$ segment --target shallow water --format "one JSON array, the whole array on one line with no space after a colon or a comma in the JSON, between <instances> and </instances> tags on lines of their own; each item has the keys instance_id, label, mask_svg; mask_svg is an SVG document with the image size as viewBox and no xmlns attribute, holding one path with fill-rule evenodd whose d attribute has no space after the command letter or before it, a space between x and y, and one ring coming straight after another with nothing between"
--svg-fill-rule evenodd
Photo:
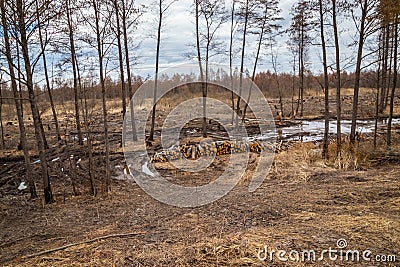
<instances>
[{"instance_id":1,"label":"shallow water","mask_svg":"<svg viewBox=\"0 0 400 267\"><path fill-rule=\"evenodd\" d=\"M277 136L282 139L288 140L301 141L307 142L308 141L315 141L323 139L324 130L325 126L325 122L322 118L321 120L309 121L301 121L301 123L297 125L288 126L288 127L277 128ZM356 131L363 134L370 133L374 133L375 121L373 120L357 120L357 127ZM350 134L351 128L351 120L343 120L341 123L341 130L342 134ZM337 130L337 120L331 120L329 126L329 135L335 135ZM387 120L380 120L378 123L378 127L387 126ZM400 124L400 119L393 119L392 124Z\"/></svg>"}]
</instances>

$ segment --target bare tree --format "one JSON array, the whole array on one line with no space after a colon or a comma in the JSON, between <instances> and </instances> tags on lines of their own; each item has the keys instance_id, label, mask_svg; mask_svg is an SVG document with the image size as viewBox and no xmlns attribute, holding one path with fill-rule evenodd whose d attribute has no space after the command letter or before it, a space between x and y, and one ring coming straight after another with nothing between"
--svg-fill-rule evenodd
<instances>
[{"instance_id":1,"label":"bare tree","mask_svg":"<svg viewBox=\"0 0 400 267\"><path fill-rule=\"evenodd\" d=\"M398 67L397 61L398 59L398 34L399 28L398 26L399 22L400 10L397 10L397 12L395 15L393 29L394 33L393 40L394 44L393 61L393 79L390 97L390 107L388 123L387 134L387 146L391 147L392 143L392 132L391 134L392 127L392 123L394 108L394 104L395 90L397 85ZM399 9L398 5L396 9Z\"/></svg>"},{"instance_id":2,"label":"bare tree","mask_svg":"<svg viewBox=\"0 0 400 267\"><path fill-rule=\"evenodd\" d=\"M341 107L341 73L340 54L339 35L338 31L337 16L337 4L336 0L332 0L332 22L334 33L335 58L336 70L336 77L335 81L336 89L336 105L337 127L337 156L340 156L341 150L341 112L342 114Z\"/></svg>"},{"instance_id":3,"label":"bare tree","mask_svg":"<svg viewBox=\"0 0 400 267\"><path fill-rule=\"evenodd\" d=\"M45 202L47 204L54 202L50 181L50 176L48 170L46 151L44 140L44 135L43 126L41 122L39 111L37 105L33 82L32 70L30 57L29 53L27 31L25 17L26 13L25 6L22 0L16 0L16 11L18 15L18 30L20 34L20 41L25 68L26 84L28 90L29 98L34 125L37 144L38 146L40 162L42 169L43 182Z\"/></svg>"},{"instance_id":4,"label":"bare tree","mask_svg":"<svg viewBox=\"0 0 400 267\"><path fill-rule=\"evenodd\" d=\"M132 11L137 14L136 18L134 19L133 24L136 24L141 15L141 13L139 10L135 10L131 5L131 8L128 8L125 3L125 0L121 0L122 14L122 19L123 37L125 53L125 61L127 74L127 78L129 94L129 98L132 100L133 94L132 83L130 63L128 43L128 36L127 32L128 32L127 18L130 11L130 10L134 10ZM130 102L131 123L132 125L132 136L133 140L131 141L137 141L137 136L136 131L134 111L133 101L131 101Z\"/></svg>"},{"instance_id":5,"label":"bare tree","mask_svg":"<svg viewBox=\"0 0 400 267\"><path fill-rule=\"evenodd\" d=\"M78 141L80 145L83 145L83 139L81 127L79 101L78 75L77 72L78 72L76 64L76 57L77 59L75 46L74 29L74 22L72 18L71 4L71 0L65 0L66 16L67 20L68 32L70 46L71 60L73 75L73 85L74 99L75 117L75 121L78 134Z\"/></svg>"},{"instance_id":6,"label":"bare tree","mask_svg":"<svg viewBox=\"0 0 400 267\"><path fill-rule=\"evenodd\" d=\"M295 102L296 88L296 79L297 65L298 52L299 52L295 44L290 40L286 42L288 43L287 44L291 53L293 57L291 63L292 63L291 80L291 85L292 89L291 96L291 117L296 119L298 106L298 101L296 101L297 105L296 109L294 106Z\"/></svg>"},{"instance_id":7,"label":"bare tree","mask_svg":"<svg viewBox=\"0 0 400 267\"><path fill-rule=\"evenodd\" d=\"M233 53L234 33L237 26L237 22L235 19L235 8L236 0L232 0L231 13L231 19L230 24L231 22L230 33L229 54L230 73L231 87L231 97L232 113L232 117L231 122L233 126L233 122L234 124L235 108L234 88L233 73Z\"/></svg>"},{"instance_id":8,"label":"bare tree","mask_svg":"<svg viewBox=\"0 0 400 267\"><path fill-rule=\"evenodd\" d=\"M290 41L297 50L298 61L299 67L298 66L299 78L300 81L299 86L299 92L297 101L296 112L297 115L298 111L299 106L300 108L300 116L303 116L304 104L304 95L306 64L305 62L307 57L308 47L311 43L311 37L309 33L312 29L314 23L311 21L312 17L311 8L309 2L305 0L301 0L294 5L293 5L291 13L292 15L292 20L289 32Z\"/></svg>"},{"instance_id":9,"label":"bare tree","mask_svg":"<svg viewBox=\"0 0 400 267\"><path fill-rule=\"evenodd\" d=\"M39 154L40 163L42 168L43 184L45 202L46 204L50 203L54 201L50 183L50 177L48 172L48 168L46 156L46 150L44 140L44 135L43 126L41 122L39 111L37 105L36 98L33 86L32 69L29 52L28 44L27 25L27 21L25 21L25 17L27 14L26 7L22 0L16 0L14 9L17 14L18 18L16 25L19 32L20 37L19 41L21 45L22 54L24 62L25 68L25 73L26 85L28 89L29 98L34 124L36 138ZM3 9L4 13L6 11Z\"/></svg>"},{"instance_id":10,"label":"bare tree","mask_svg":"<svg viewBox=\"0 0 400 267\"><path fill-rule=\"evenodd\" d=\"M38 32L41 50L43 65L45 77L46 84L46 88L48 93L50 103L54 122L56 130L57 139L61 141L61 137L60 133L58 120L53 98L52 89L50 85L50 81L48 73L46 55L46 48L47 40L43 40L42 28L46 28L41 26L44 25L45 21L42 21L41 14L39 10L39 1L35 0L36 8L36 16L38 27ZM55 10L50 7L50 3L46 3L44 4L46 5L41 7L46 10L51 10L51 12L55 12Z\"/></svg>"},{"instance_id":11,"label":"bare tree","mask_svg":"<svg viewBox=\"0 0 400 267\"><path fill-rule=\"evenodd\" d=\"M354 93L353 99L352 118L351 130L350 137L350 141L354 144L356 136L356 129L358 109L358 105L360 84L361 72L362 68L363 52L364 44L368 35L373 29L375 20L369 15L374 12L378 0L362 0L357 2L360 9L361 15L360 20L356 19L353 12L353 17L356 24L359 20L360 25L357 25L358 35L358 45L356 66L355 70Z\"/></svg>"},{"instance_id":12,"label":"bare tree","mask_svg":"<svg viewBox=\"0 0 400 267\"><path fill-rule=\"evenodd\" d=\"M324 7L323 0L318 1L319 5L320 27L320 34L322 50L323 58L323 63L324 81L323 86L325 99L324 97L324 111L325 123L323 143L323 149L322 154L323 158L327 158L328 156L328 148L329 118L329 83L328 76L327 57L326 44L325 40L324 23Z\"/></svg>"},{"instance_id":13,"label":"bare tree","mask_svg":"<svg viewBox=\"0 0 400 267\"><path fill-rule=\"evenodd\" d=\"M282 89L280 83L279 75L278 70L278 54L279 54L278 50L273 51L276 44L276 42L272 35L270 35L269 42L271 58L271 62L274 74L273 76L277 87L279 98L280 111L283 118L284 116L284 106L283 102Z\"/></svg>"},{"instance_id":14,"label":"bare tree","mask_svg":"<svg viewBox=\"0 0 400 267\"><path fill-rule=\"evenodd\" d=\"M123 49L121 37L122 35L121 31L120 12L120 8L117 0L113 0L114 11L115 15L116 29L114 29L116 35L118 51L119 67L121 84L122 100L122 109L123 117L125 117L126 109L126 88L124 70L124 66Z\"/></svg>"},{"instance_id":15,"label":"bare tree","mask_svg":"<svg viewBox=\"0 0 400 267\"><path fill-rule=\"evenodd\" d=\"M381 32L378 37L378 44L379 42L378 51L378 60L377 62L378 66L377 70L376 89L377 89L375 103L375 114L374 135L374 141L373 139L374 146L374 150L376 150L377 146L377 139L378 123L379 117L380 93L381 77L382 73L381 69L382 61L382 52L383 48L382 43L382 39L383 33Z\"/></svg>"},{"instance_id":16,"label":"bare tree","mask_svg":"<svg viewBox=\"0 0 400 267\"><path fill-rule=\"evenodd\" d=\"M11 82L11 86L13 93L14 101L16 109L17 116L20 133L20 138L21 144L24 154L25 165L26 173L26 177L28 181L31 199L37 197L36 187L32 175L32 167L31 167L29 151L27 146L26 133L22 112L21 108L21 104L22 100L19 95L16 80L13 61L11 53L11 47L8 32L8 25L6 15L6 8L4 2L4 0L0 0L1 20L1 25L3 29L3 34L5 50L5 54L7 58L8 65Z\"/></svg>"},{"instance_id":17,"label":"bare tree","mask_svg":"<svg viewBox=\"0 0 400 267\"><path fill-rule=\"evenodd\" d=\"M203 137L207 137L207 128L206 107L206 102L205 98L207 94L206 89L206 87L204 79L204 73L203 69L201 53L200 46L201 41L200 38L200 19L199 21L200 13L200 0L195 0L195 9L196 31L196 40L197 54L197 58L199 66L200 75L202 91L203 103L203 114L202 127Z\"/></svg>"},{"instance_id":18,"label":"bare tree","mask_svg":"<svg viewBox=\"0 0 400 267\"><path fill-rule=\"evenodd\" d=\"M109 26L107 22L102 28L99 23L102 19L102 15L100 11L100 4L102 3L97 0L92 0L92 6L94 13L95 24L94 27L96 38L98 56L99 66L99 74L101 86L102 99L103 119L104 132L105 146L105 155L106 173L105 182L104 186L106 191L110 190L111 183L110 170L110 152L109 143L108 124L107 101L106 89L104 73L104 58L105 54L104 45L105 40L106 28Z\"/></svg>"},{"instance_id":19,"label":"bare tree","mask_svg":"<svg viewBox=\"0 0 400 267\"><path fill-rule=\"evenodd\" d=\"M39 25L37 23L36 17L35 0L29 1L19 1L10 1L6 3L12 11L12 15L9 16L12 27L12 30L10 29L11 34L16 43L18 68L14 70L18 72L18 76L20 95L21 99L23 94L22 89L23 84L28 90L28 95L30 90L29 86L32 86L33 94L34 94L34 86L33 78L34 70L38 63L41 57L41 50L37 56L29 53L34 51L29 49L31 44L35 44L36 41L34 37ZM49 148L40 114L38 112L37 121L37 126L41 133L43 143L45 150ZM25 40L23 41L21 26L22 24L20 12L26 12L23 15L25 22L24 36ZM39 6L40 14L44 12L49 2L44 2ZM29 64L30 73L26 73L27 66L25 65L21 67L21 61L25 64L27 59L29 59ZM35 99L35 104L38 110L37 102Z\"/></svg>"},{"instance_id":20,"label":"bare tree","mask_svg":"<svg viewBox=\"0 0 400 267\"><path fill-rule=\"evenodd\" d=\"M166 12L176 0L158 0L157 4L158 12L158 16L157 39L156 57L155 72L155 78L153 94L153 102L152 115L151 128L148 140L153 141L154 139L155 118L156 108L156 100L158 88L159 68L160 49L161 41L161 36L164 17L164 16Z\"/></svg>"},{"instance_id":21,"label":"bare tree","mask_svg":"<svg viewBox=\"0 0 400 267\"><path fill-rule=\"evenodd\" d=\"M260 58L260 56L262 45L270 46L264 42L269 41L272 45L273 40L272 36L280 26L275 23L283 18L278 17L280 11L278 7L278 1L272 0L259 0L255 7L253 12L252 21L256 26L252 26L252 28L256 27L256 29L252 31L258 33L258 41L256 54L251 79L254 82L256 74L258 62ZM252 87L251 85L249 92L247 100L244 108L242 117L242 121L244 121L251 96Z\"/></svg>"},{"instance_id":22,"label":"bare tree","mask_svg":"<svg viewBox=\"0 0 400 267\"><path fill-rule=\"evenodd\" d=\"M203 105L203 137L207 137L207 126L206 103L208 89L209 73L209 62L212 57L223 53L222 42L218 41L217 32L220 28L227 18L224 4L225 2L221 0L203 0L201 1L196 1L196 41L198 61L202 80ZM204 29L200 29L200 21L201 16L205 25ZM202 65L202 58L204 58L205 64L205 68ZM205 69L205 77L204 77L203 69Z\"/></svg>"},{"instance_id":23,"label":"bare tree","mask_svg":"<svg viewBox=\"0 0 400 267\"><path fill-rule=\"evenodd\" d=\"M91 130L89 124L89 115L88 117L89 111L87 101L87 90L86 86L83 87L84 103L83 115L84 121L85 129L87 137L88 156L89 162L89 169L90 189L90 194L96 196L97 193L96 188L94 176L94 169L93 171L94 166L93 153L92 141L92 137Z\"/></svg>"},{"instance_id":24,"label":"bare tree","mask_svg":"<svg viewBox=\"0 0 400 267\"><path fill-rule=\"evenodd\" d=\"M383 47L382 65L382 80L381 80L383 88L380 93L379 113L383 113L387 106L388 90L390 86L390 75L387 75L391 72L388 69L388 64L391 47L390 49L390 24L386 15L385 9L383 6L385 1L380 1L380 5L381 13L383 17L381 20L382 34L382 42L381 46Z\"/></svg>"},{"instance_id":25,"label":"bare tree","mask_svg":"<svg viewBox=\"0 0 400 267\"><path fill-rule=\"evenodd\" d=\"M251 8L250 10L250 2L249 0L245 0L245 1L241 7L238 15L243 21L243 33L242 37L241 56L241 61L239 79L239 94L236 105L236 127L238 126L238 122L240 114L241 114L240 105L241 98L240 96L242 92L243 82L244 63L245 57L246 40L248 28L248 26Z\"/></svg>"}]
</instances>

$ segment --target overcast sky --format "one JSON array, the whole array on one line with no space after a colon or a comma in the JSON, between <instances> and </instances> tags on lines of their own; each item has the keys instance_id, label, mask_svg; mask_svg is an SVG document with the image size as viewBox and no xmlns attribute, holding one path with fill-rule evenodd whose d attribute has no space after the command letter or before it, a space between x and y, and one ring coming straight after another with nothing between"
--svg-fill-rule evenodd
<instances>
[{"instance_id":1,"label":"overcast sky","mask_svg":"<svg viewBox=\"0 0 400 267\"><path fill-rule=\"evenodd\" d=\"M190 44L195 42L195 24L194 17L191 13L193 9L193 0L180 0L173 4L165 16L162 35L160 60L161 68L165 68L190 61L190 59L187 54L195 52L195 47L191 47ZM156 6L151 4L147 1L142 0L138 0L137 3L147 5L148 9L146 14L143 18L143 23L138 30L142 43L136 54L138 58L138 64L134 67L134 71L141 76L153 76L154 72L156 49L156 41L155 36L157 27ZM277 44L275 48L278 52L278 71L283 72L290 72L292 68L291 60L292 56L286 45L288 37L286 33L281 36L276 38ZM341 18L339 27L341 28L341 45L343 58L351 56L354 51L346 46L352 42L353 35L352 23L349 19ZM310 67L313 72L321 72L322 68L320 61L320 46L315 46L310 48L309 55L309 63ZM283 29L287 29L290 24L290 9L295 1L281 0L279 6L281 10L281 15L284 19L281 23ZM249 38L247 49L246 67L251 70L254 59L251 55L255 53L256 47L256 41ZM265 55L258 65L258 71L272 70L270 57L267 53L268 49L264 48ZM217 34L219 39L225 40L228 49L230 25L228 22ZM227 57L213 58L213 62L217 63L228 64L229 62ZM334 56L332 47L328 52L328 57L333 61ZM228 0L226 8L231 8ZM236 62L237 67L240 62ZM240 37L238 33L236 37Z\"/></svg>"}]
</instances>

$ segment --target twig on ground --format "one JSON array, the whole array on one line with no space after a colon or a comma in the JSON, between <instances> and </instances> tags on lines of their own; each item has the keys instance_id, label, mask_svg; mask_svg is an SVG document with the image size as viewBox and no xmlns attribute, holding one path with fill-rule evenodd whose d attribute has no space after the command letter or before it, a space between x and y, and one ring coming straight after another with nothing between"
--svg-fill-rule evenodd
<instances>
[{"instance_id":1,"label":"twig on ground","mask_svg":"<svg viewBox=\"0 0 400 267\"><path fill-rule=\"evenodd\" d=\"M119 238L146 234L146 232L141 231L143 232L137 232L122 234L112 234L95 238L93 239L83 241L75 243L68 244L63 246L47 250L21 257L23 258L21 259L27 259L32 258L51 253L69 248L75 246L92 243L102 240L119 237Z\"/></svg>"}]
</instances>

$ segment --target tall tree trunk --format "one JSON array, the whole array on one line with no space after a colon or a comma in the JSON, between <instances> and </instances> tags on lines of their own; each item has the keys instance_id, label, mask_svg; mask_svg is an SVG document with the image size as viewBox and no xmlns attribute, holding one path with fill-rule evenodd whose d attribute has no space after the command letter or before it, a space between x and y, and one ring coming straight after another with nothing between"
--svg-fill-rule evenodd
<instances>
[{"instance_id":1,"label":"tall tree trunk","mask_svg":"<svg viewBox=\"0 0 400 267\"><path fill-rule=\"evenodd\" d=\"M159 19L157 33L157 43L156 56L155 77L155 81L153 93L153 102L152 115L151 128L149 138L150 142L154 140L155 121L156 105L158 86L159 65L160 48L161 38L161 31L163 14L162 5L162 0L159 0Z\"/></svg>"},{"instance_id":2,"label":"tall tree trunk","mask_svg":"<svg viewBox=\"0 0 400 267\"><path fill-rule=\"evenodd\" d=\"M324 25L323 4L322 0L319 0L320 27L320 32L322 48L323 61L324 79L324 96L325 94L324 103L324 112L325 124L324 133L323 146L322 157L326 159L328 158L328 147L329 141L328 143L329 125L329 82L328 78L327 59L326 45L325 40Z\"/></svg>"},{"instance_id":3,"label":"tall tree trunk","mask_svg":"<svg viewBox=\"0 0 400 267\"><path fill-rule=\"evenodd\" d=\"M254 82L255 77L259 58L260 55L262 42L264 37L265 27L267 19L268 9L266 8L264 15L263 22L260 30L261 30L259 37L257 48L257 50L255 60L253 67L252 78L251 78L253 83ZM243 123L245 118L248 105L248 104L250 101L252 90L252 85L254 84L252 83L251 83L248 96L247 101L244 108L242 117L242 121Z\"/></svg>"},{"instance_id":4,"label":"tall tree trunk","mask_svg":"<svg viewBox=\"0 0 400 267\"><path fill-rule=\"evenodd\" d=\"M392 25L388 27L388 31L391 33L391 37L389 34L389 36L388 42L390 42L389 49L389 56L387 60L388 62L388 68L386 85L386 89L384 103L384 109L386 109L388 105L388 102L390 97L390 93L392 86L393 77L392 76L392 68L393 58L394 44L394 40L393 25Z\"/></svg>"},{"instance_id":5,"label":"tall tree trunk","mask_svg":"<svg viewBox=\"0 0 400 267\"><path fill-rule=\"evenodd\" d=\"M336 84L336 106L337 128L337 135L336 139L337 143L337 156L340 156L341 152L341 142L342 144L341 135L341 115L342 111L341 94L341 74L340 53L339 36L338 32L337 21L337 13L336 0L332 0L332 11L334 35L335 48L336 78L335 84Z\"/></svg>"},{"instance_id":6,"label":"tall tree trunk","mask_svg":"<svg viewBox=\"0 0 400 267\"><path fill-rule=\"evenodd\" d=\"M106 102L106 91L104 75L103 59L104 53L103 55L101 35L99 23L100 19L100 13L97 5L96 0L93 0L92 2L95 14L95 21L96 33L97 45L99 65L99 71L101 86L102 97L103 119L105 146L106 175L105 182L105 191L109 191L111 186L110 169L110 159L108 131L108 118Z\"/></svg>"},{"instance_id":7,"label":"tall tree trunk","mask_svg":"<svg viewBox=\"0 0 400 267\"><path fill-rule=\"evenodd\" d=\"M300 69L299 67L300 75L300 87L299 91L300 111L300 117L303 117L304 105L304 74L305 70L304 57L304 31L302 28L301 32L301 36L300 53L299 57Z\"/></svg>"},{"instance_id":8,"label":"tall tree trunk","mask_svg":"<svg viewBox=\"0 0 400 267\"><path fill-rule=\"evenodd\" d=\"M272 49L272 39L271 41L271 61L273 66L274 72L275 81L277 86L279 98L280 111L283 119L284 116L284 106L282 92L280 85L279 77L277 67L277 54L274 55Z\"/></svg>"},{"instance_id":9,"label":"tall tree trunk","mask_svg":"<svg viewBox=\"0 0 400 267\"><path fill-rule=\"evenodd\" d=\"M28 42L26 30L25 19L25 12L23 2L22 0L16 0L16 6L19 19L18 22L18 27L20 34L20 38L22 53L25 65L26 83L29 95L29 99L31 108L38 148L42 171L45 203L48 204L54 202L50 181L50 177L48 171L48 167L47 163L45 145L44 140L44 136L42 131L43 127L41 121L39 111L38 111L36 99L33 86L33 80L30 60L28 46Z\"/></svg>"},{"instance_id":10,"label":"tall tree trunk","mask_svg":"<svg viewBox=\"0 0 400 267\"><path fill-rule=\"evenodd\" d=\"M380 88L381 78L382 70L381 72L382 58L382 50L384 50L383 46L382 45L384 41L384 37L381 37L385 34L383 33L382 32L379 36L378 58L377 81L376 84L377 90L376 94L375 111L374 133L374 141L373 139L374 146L374 150L376 150L377 146L377 139L378 121L379 117L380 97Z\"/></svg>"},{"instance_id":11,"label":"tall tree trunk","mask_svg":"<svg viewBox=\"0 0 400 267\"><path fill-rule=\"evenodd\" d=\"M229 53L230 69L231 89L231 95L232 113L232 117L231 122L233 126L234 121L235 111L234 90L233 69L233 46L234 30L235 24L234 26L235 10L235 6L236 0L233 0L232 2L231 19L230 38Z\"/></svg>"},{"instance_id":12,"label":"tall tree trunk","mask_svg":"<svg viewBox=\"0 0 400 267\"><path fill-rule=\"evenodd\" d=\"M364 33L365 35L365 26L368 7L368 0L364 0L362 7L361 22L359 34L358 50L357 55L357 60L355 73L354 94L353 99L352 118L350 138L351 143L354 144L356 135L357 116L358 110L358 103L360 83L361 68L363 49L365 38Z\"/></svg>"},{"instance_id":13,"label":"tall tree trunk","mask_svg":"<svg viewBox=\"0 0 400 267\"><path fill-rule=\"evenodd\" d=\"M38 31L40 43L42 55L44 72L45 76L46 83L46 87L48 94L51 107L52 111L53 119L55 124L57 139L61 141L61 137L59 127L56 110L55 107L53 99L52 89L50 85L50 82L47 68L47 64L45 48L45 44L44 44L42 32L41 27L41 21L40 17L38 0L36 0L36 8L37 22L39 26Z\"/></svg>"},{"instance_id":14,"label":"tall tree trunk","mask_svg":"<svg viewBox=\"0 0 400 267\"><path fill-rule=\"evenodd\" d=\"M66 10L67 20L69 35L70 48L71 56L71 60L73 71L73 85L74 97L75 119L76 127L78 134L78 141L80 145L83 145L83 140L81 126L80 122L79 103L79 96L77 70L76 61L74 60L76 57L75 43L74 36L73 22L72 21L70 7L70 0L66 0Z\"/></svg>"},{"instance_id":15,"label":"tall tree trunk","mask_svg":"<svg viewBox=\"0 0 400 267\"><path fill-rule=\"evenodd\" d=\"M120 70L121 88L122 96L123 118L125 117L126 109L126 88L124 74L124 69L123 56L121 39L120 20L119 11L119 7L117 1L118 0L114 0L114 5L116 22L117 30L116 28L117 42L118 50L119 64Z\"/></svg>"},{"instance_id":16,"label":"tall tree trunk","mask_svg":"<svg viewBox=\"0 0 400 267\"><path fill-rule=\"evenodd\" d=\"M294 120L297 114L297 107L295 110L294 105L295 90L295 86L296 68L296 57L294 52L293 57L293 75L291 75L292 77L292 89L291 106L291 112L293 116L293 118Z\"/></svg>"},{"instance_id":17,"label":"tall tree trunk","mask_svg":"<svg viewBox=\"0 0 400 267\"><path fill-rule=\"evenodd\" d=\"M382 88L380 96L380 106L379 113L383 113L386 108L387 100L387 92L386 88L388 88L390 83L389 82L389 77L387 76L388 70L389 49L390 35L389 25L390 24L386 23L383 27L384 34L383 35L383 44L382 44L384 48L383 58L382 77Z\"/></svg>"},{"instance_id":18,"label":"tall tree trunk","mask_svg":"<svg viewBox=\"0 0 400 267\"><path fill-rule=\"evenodd\" d=\"M1 141L0 148L3 149L5 145L4 132L3 124L2 111L3 104L2 93L2 85L0 85L0 121ZM0 82L2 82L2 80L0 77Z\"/></svg>"},{"instance_id":19,"label":"tall tree trunk","mask_svg":"<svg viewBox=\"0 0 400 267\"><path fill-rule=\"evenodd\" d=\"M242 46L241 57L241 62L239 78L239 95L237 100L236 113L236 128L238 125L239 117L241 112L240 111L240 104L241 98L240 96L242 92L243 82L244 62L245 54L246 40L248 27L249 7L249 0L246 0L245 5L245 18L243 30Z\"/></svg>"},{"instance_id":20,"label":"tall tree trunk","mask_svg":"<svg viewBox=\"0 0 400 267\"><path fill-rule=\"evenodd\" d=\"M122 20L123 34L124 42L125 56L127 75L129 95L131 101L130 102L131 123L132 129L132 141L137 141L137 136L135 123L134 108L134 104L132 100L133 94L133 93L130 64L129 54L128 41L127 29L126 20L126 13L125 0L122 0Z\"/></svg>"},{"instance_id":21,"label":"tall tree trunk","mask_svg":"<svg viewBox=\"0 0 400 267\"><path fill-rule=\"evenodd\" d=\"M397 79L398 73L397 69L398 65L397 66L398 52L398 31L399 15L396 15L395 22L393 26L394 35L393 37L394 41L393 62L393 79L390 98L390 108L388 124L387 135L387 145L389 148L392 144L392 137L391 133L392 127L392 123L394 108L394 103L395 91L397 84Z\"/></svg>"},{"instance_id":22,"label":"tall tree trunk","mask_svg":"<svg viewBox=\"0 0 400 267\"><path fill-rule=\"evenodd\" d=\"M93 167L94 169L93 149L92 142L92 134L89 123L89 111L87 101L87 91L86 86L82 87L82 81L81 77L80 70L77 58L75 58L75 63L76 61L78 79L79 89L81 92L83 89L84 98L84 102L82 105L82 98L81 101L81 105L83 108L84 126L85 126L87 142L87 149L88 153L89 165L88 171L90 183L90 194L96 197L97 193L95 182L94 175Z\"/></svg>"},{"instance_id":23,"label":"tall tree trunk","mask_svg":"<svg viewBox=\"0 0 400 267\"><path fill-rule=\"evenodd\" d=\"M93 170L94 165L93 156L92 139L91 130L88 121L88 117L89 111L88 113L87 95L87 91L86 86L84 86L83 91L84 96L83 115L84 119L85 129L87 133L87 145L88 149L89 165L89 169L90 189L90 194L94 196L97 194L96 189Z\"/></svg>"},{"instance_id":24,"label":"tall tree trunk","mask_svg":"<svg viewBox=\"0 0 400 267\"><path fill-rule=\"evenodd\" d=\"M300 103L301 97L301 86L302 88L301 81L301 68L302 70L301 63L301 53L302 55L301 45L299 45L298 57L298 76L299 80L298 87L298 93L296 107L296 114L299 114Z\"/></svg>"},{"instance_id":25,"label":"tall tree trunk","mask_svg":"<svg viewBox=\"0 0 400 267\"><path fill-rule=\"evenodd\" d=\"M203 110L202 129L203 137L207 137L207 129L206 110L206 103L205 98L207 94L206 90L206 85L204 79L204 75L202 63L200 44L200 40L199 17L199 6L200 2L199 0L195 0L195 6L196 26L196 38L197 58L199 66L201 83L202 91L202 95L203 99L202 104Z\"/></svg>"},{"instance_id":26,"label":"tall tree trunk","mask_svg":"<svg viewBox=\"0 0 400 267\"><path fill-rule=\"evenodd\" d=\"M17 61L18 85L19 95L20 99L23 99L22 79L21 78L21 68L20 49L18 42L16 40L15 44L17 56ZM23 118L24 112L23 101L20 101L21 107L21 114Z\"/></svg>"},{"instance_id":27,"label":"tall tree trunk","mask_svg":"<svg viewBox=\"0 0 400 267\"><path fill-rule=\"evenodd\" d=\"M3 30L4 44L6 52L5 52L8 64L11 82L11 86L13 93L14 101L16 109L19 127L20 133L20 138L21 144L24 154L26 177L28 181L31 199L37 197L36 187L32 175L32 170L30 160L29 151L27 146L26 133L22 112L21 104L22 100L19 95L15 75L13 61L11 53L11 47L8 32L8 24L6 18L6 11L5 7L4 0L0 0L0 5L2 26Z\"/></svg>"}]
</instances>

